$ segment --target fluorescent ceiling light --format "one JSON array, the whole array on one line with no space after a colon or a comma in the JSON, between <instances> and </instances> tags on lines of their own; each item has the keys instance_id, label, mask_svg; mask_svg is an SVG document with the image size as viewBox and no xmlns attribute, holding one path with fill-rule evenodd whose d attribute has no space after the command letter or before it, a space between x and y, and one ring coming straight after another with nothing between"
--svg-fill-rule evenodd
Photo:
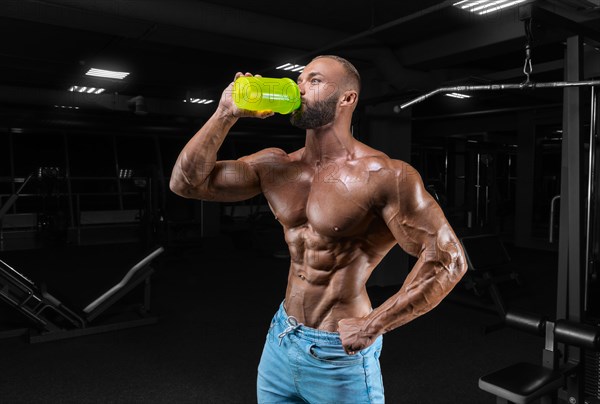
<instances>
[{"instance_id":1,"label":"fluorescent ceiling light","mask_svg":"<svg viewBox=\"0 0 600 404\"><path fill-rule=\"evenodd\" d=\"M453 4L454 6L470 12L476 13L479 15L490 13L496 11L519 4L524 2L528 0L462 0Z\"/></svg>"},{"instance_id":2,"label":"fluorescent ceiling light","mask_svg":"<svg viewBox=\"0 0 600 404\"><path fill-rule=\"evenodd\" d=\"M90 87L82 86L71 86L68 91L73 92L85 93L92 94L100 94L106 90L103 88Z\"/></svg>"},{"instance_id":3,"label":"fluorescent ceiling light","mask_svg":"<svg viewBox=\"0 0 600 404\"><path fill-rule=\"evenodd\" d=\"M109 78L122 80L130 74L129 72L122 72L106 70L102 69L92 68L86 73L86 75L105 78Z\"/></svg>"},{"instance_id":4,"label":"fluorescent ceiling light","mask_svg":"<svg viewBox=\"0 0 600 404\"><path fill-rule=\"evenodd\" d=\"M209 104L215 101L211 99L189 98L189 99L189 100L184 99L183 102L188 102L196 104Z\"/></svg>"},{"instance_id":5,"label":"fluorescent ceiling light","mask_svg":"<svg viewBox=\"0 0 600 404\"><path fill-rule=\"evenodd\" d=\"M133 170L131 169L120 169L119 172L119 178L122 179L131 179L133 175Z\"/></svg>"},{"instance_id":6,"label":"fluorescent ceiling light","mask_svg":"<svg viewBox=\"0 0 600 404\"><path fill-rule=\"evenodd\" d=\"M454 93L447 93L445 94L446 96L455 98L462 99L470 98L470 95L469 95L458 93L452 92Z\"/></svg>"},{"instance_id":7,"label":"fluorescent ceiling light","mask_svg":"<svg viewBox=\"0 0 600 404\"><path fill-rule=\"evenodd\" d=\"M284 70L289 71L298 72L302 72L302 71L305 66L303 65L294 64L290 63L285 63L285 64L278 67L276 69Z\"/></svg>"},{"instance_id":8,"label":"fluorescent ceiling light","mask_svg":"<svg viewBox=\"0 0 600 404\"><path fill-rule=\"evenodd\" d=\"M79 109L79 107L77 106L72 106L58 105L54 105L55 108L68 109Z\"/></svg>"}]
</instances>

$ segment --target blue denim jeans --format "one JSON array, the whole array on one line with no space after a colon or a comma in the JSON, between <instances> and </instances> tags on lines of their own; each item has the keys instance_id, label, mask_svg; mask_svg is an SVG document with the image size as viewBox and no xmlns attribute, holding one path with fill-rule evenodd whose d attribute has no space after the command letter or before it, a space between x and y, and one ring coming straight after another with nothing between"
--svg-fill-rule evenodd
<instances>
[{"instance_id":1,"label":"blue denim jeans","mask_svg":"<svg viewBox=\"0 0 600 404\"><path fill-rule=\"evenodd\" d=\"M299 324L295 318L287 315L282 303L271 323L258 369L257 394L259 404L285 403L340 404L379 404L384 403L383 385L379 360L382 347L382 337L377 338L374 344L352 356L345 353L338 333L321 331Z\"/></svg>"}]
</instances>

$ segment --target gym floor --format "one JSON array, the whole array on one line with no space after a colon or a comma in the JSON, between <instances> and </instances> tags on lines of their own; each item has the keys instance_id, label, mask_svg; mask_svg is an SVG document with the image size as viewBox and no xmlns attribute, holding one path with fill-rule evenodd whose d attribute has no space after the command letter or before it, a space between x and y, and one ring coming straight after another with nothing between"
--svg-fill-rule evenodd
<instances>
[{"instance_id":1,"label":"gym floor","mask_svg":"<svg viewBox=\"0 0 600 404\"><path fill-rule=\"evenodd\" d=\"M4 404L25 403L255 403L255 376L265 334L271 318L284 295L287 275L286 261L248 249L237 249L225 241L219 240L199 247L170 249L158 260L152 286L152 312L161 318L156 325L45 343L30 344L19 338L0 340L2 363L0 370L0 402ZM408 404L445 403L475 404L494 403L494 398L477 388L479 376L519 361L540 362L543 340L508 328L484 334L482 328L497 321L495 314L457 302L472 297L460 284L449 298L428 314L386 335L381 359L387 402ZM3 252L2 259L37 282L46 282L49 290L69 307L82 308L118 279L143 254L136 245L105 245L40 250ZM516 248L507 245L508 250L523 279L523 286L511 285L503 290L510 306L553 315L556 283L556 254ZM369 292L375 307L394 293L397 287L370 287ZM4 329L19 325L23 319L2 305L0 312Z\"/></svg>"}]
</instances>

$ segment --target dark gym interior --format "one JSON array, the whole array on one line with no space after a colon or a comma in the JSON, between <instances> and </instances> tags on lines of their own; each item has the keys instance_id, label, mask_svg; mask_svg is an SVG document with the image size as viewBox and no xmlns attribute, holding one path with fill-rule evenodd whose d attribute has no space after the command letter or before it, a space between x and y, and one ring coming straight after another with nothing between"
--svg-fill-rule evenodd
<instances>
[{"instance_id":1,"label":"dark gym interior","mask_svg":"<svg viewBox=\"0 0 600 404\"><path fill-rule=\"evenodd\" d=\"M387 402L408 404L551 403L600 403L600 220L597 106L600 90L600 0L575 0L467 1L304 1L299 3L186 0L8 0L0 6L0 403L256 403L256 372L269 323L285 294L290 259L281 227L262 194L242 202L220 203L181 198L168 189L171 171L182 148L215 111L223 90L239 72L294 79L315 55L336 54L354 63L362 77L362 91L352 121L352 134L358 140L416 168L427 190L436 200L465 248L470 269L450 294L435 310L385 335L381 364ZM291 125L286 115L237 121L219 151L218 159L236 159L272 146L290 153L304 146L305 132ZM415 260L396 246L368 280L367 289L374 308L398 291ZM122 79L90 76L91 68L129 73Z\"/></svg>"}]
</instances>

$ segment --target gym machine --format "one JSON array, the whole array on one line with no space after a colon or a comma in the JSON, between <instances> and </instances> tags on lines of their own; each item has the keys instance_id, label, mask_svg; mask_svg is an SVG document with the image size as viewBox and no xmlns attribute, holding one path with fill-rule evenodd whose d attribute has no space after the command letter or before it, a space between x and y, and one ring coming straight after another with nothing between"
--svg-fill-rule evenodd
<instances>
[{"instance_id":1,"label":"gym machine","mask_svg":"<svg viewBox=\"0 0 600 404\"><path fill-rule=\"evenodd\" d=\"M544 19L545 11L537 9L530 4L519 8L520 18L524 21L527 38L525 65L523 70L527 79L521 84L500 84L446 87L437 89L403 104L402 109L442 92L529 90L545 88L564 88L561 181L561 196L556 322L527 314L508 312L505 323L545 336L543 363L538 365L520 363L481 377L479 381L480 388L495 395L497 403L528 403L540 397L543 404L555 403L557 399L570 404L600 403L600 314L591 302L598 303L597 297L591 291L598 288L600 228L597 191L600 187L600 171L596 161L600 154L597 143L598 131L598 91L600 80L581 80L582 52L583 39L580 35L598 38L600 34L596 31L574 25L569 21L561 22L577 35L566 39L565 70L566 81L543 83L530 82L531 64L531 19L536 14ZM580 108L581 100L580 87L590 87L591 99L588 170L587 175L587 196L581 191L584 175L580 157L583 141L581 134L582 120Z\"/></svg>"},{"instance_id":2,"label":"gym machine","mask_svg":"<svg viewBox=\"0 0 600 404\"><path fill-rule=\"evenodd\" d=\"M119 282L89 304L79 313L69 308L42 287L37 286L34 282L13 268L4 261L0 260L0 299L21 313L33 323L33 329L25 328L0 332L0 338L14 337L27 335L30 343L42 342L87 335L146 325L157 323L157 318L149 315L150 303L150 278L154 270L151 264L164 251L164 247L158 247L131 267L125 275ZM132 319L109 321L97 325L94 321L133 289L143 284L144 294L143 300L136 308L136 317Z\"/></svg>"},{"instance_id":3,"label":"gym machine","mask_svg":"<svg viewBox=\"0 0 600 404\"><path fill-rule=\"evenodd\" d=\"M600 403L600 316L593 312L591 290L598 287L599 237L598 231L599 219L597 194L599 175L596 163L599 152L597 143L598 99L597 84L591 88L591 102L588 169L587 176L587 198L581 198L580 149L578 95L565 92L565 115L570 118L563 123L565 136L563 142L561 192L561 224L560 228L557 303L557 321L551 321L520 313L508 312L506 318L506 324L545 336L545 345L542 365L519 363L484 376L479 379L479 387L495 395L498 403L528 403L540 397L543 404L555 403L557 398L570 404ZM579 38L569 38L568 45L577 49Z\"/></svg>"},{"instance_id":4,"label":"gym machine","mask_svg":"<svg viewBox=\"0 0 600 404\"><path fill-rule=\"evenodd\" d=\"M508 312L505 320L507 325L545 338L541 365L524 362L520 362L479 378L479 387L483 390L495 395L497 404L505 404L509 402L520 404L528 403L539 398L542 404L548 404L555 403L555 393L564 386L570 384L582 370L582 364L573 362L561 363L561 352L558 347L560 343L579 349L583 348L590 351L598 351L600 347L600 328L585 324L566 320L550 321L536 314L520 312ZM578 402L574 397L570 397L568 401L574 404ZM593 401L584 401L590 403Z\"/></svg>"}]
</instances>

